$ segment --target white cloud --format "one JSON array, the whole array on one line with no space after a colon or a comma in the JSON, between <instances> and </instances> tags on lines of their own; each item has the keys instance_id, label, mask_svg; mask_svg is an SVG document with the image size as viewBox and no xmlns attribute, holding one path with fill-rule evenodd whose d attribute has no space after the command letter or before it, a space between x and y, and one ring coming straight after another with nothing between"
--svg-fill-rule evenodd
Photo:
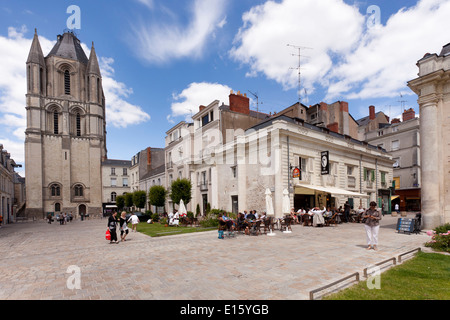
<instances>
[{"instance_id":1,"label":"white cloud","mask_svg":"<svg viewBox=\"0 0 450 320\"><path fill-rule=\"evenodd\" d=\"M214 83L209 83L204 82L200 83L192 83L185 89L181 93L172 95L174 101L171 106L172 114L168 116L168 122L173 123L173 117L185 116L186 121L192 121L191 116L199 112L199 106L202 105L206 106L216 100L227 103L231 88L225 85Z\"/></svg>"},{"instance_id":2,"label":"white cloud","mask_svg":"<svg viewBox=\"0 0 450 320\"><path fill-rule=\"evenodd\" d=\"M159 64L168 62L172 59L191 57L197 58L202 56L207 42L218 28L222 28L226 21L224 14L226 0L195 0L190 8L191 14L190 20L188 25L179 23L177 18L172 15L169 15L173 21L169 22L152 19L149 21L138 23L132 27L134 33L132 45L136 50L136 42L138 54L146 61Z\"/></svg>"},{"instance_id":3,"label":"white cloud","mask_svg":"<svg viewBox=\"0 0 450 320\"><path fill-rule=\"evenodd\" d=\"M9 27L7 36L0 36L0 123L2 127L0 134L0 141L11 154L12 158L19 162L23 162L24 156L24 150L23 145L25 136L26 120L25 98L26 90L26 70L25 65L31 45L32 39L25 36L28 29L24 26L19 29ZM124 127L149 120L150 116L139 107L126 101L133 91L123 83L114 79L113 60L109 58L99 57L103 78L103 87L105 94L107 124L117 127ZM44 55L48 54L56 42L49 40L42 36L38 36ZM83 43L83 48L89 57L89 48Z\"/></svg>"},{"instance_id":4,"label":"white cloud","mask_svg":"<svg viewBox=\"0 0 450 320\"><path fill-rule=\"evenodd\" d=\"M449 40L445 30L450 30L450 0L421 0L414 7L402 9L390 17L386 24L371 28L366 28L367 16L362 15L356 7L346 4L341 0L301 0L285 0L277 2L269 1L254 7L243 15L243 25L238 34L230 54L236 60L250 67L247 76L255 76L262 73L268 78L277 81L286 89L296 88L298 81L298 70L292 70L298 63L297 51L288 44L313 48L302 51L302 55L309 56L302 58L302 85L311 93L318 88L325 89L326 95L324 100L339 99L362 99L397 96L400 92L413 94L406 86L406 82L417 76L416 62L427 52L435 50L439 51ZM384 14L382 6L380 14Z\"/></svg>"},{"instance_id":5,"label":"white cloud","mask_svg":"<svg viewBox=\"0 0 450 320\"><path fill-rule=\"evenodd\" d=\"M154 0L135 0L138 2L142 4L151 10L155 9L154 8Z\"/></svg>"},{"instance_id":6,"label":"white cloud","mask_svg":"<svg viewBox=\"0 0 450 320\"><path fill-rule=\"evenodd\" d=\"M422 0L416 6L401 10L389 18L386 24L367 30L356 49L345 57L344 61L330 73L330 87L327 96L331 98L345 95L350 99L359 98L363 99L378 97L398 97L399 93L410 94L415 94L406 88L406 82L417 77L418 70L416 66L417 61L427 52L437 50L439 55L441 47L449 42L448 35L442 30L450 30L450 2L442 0Z\"/></svg>"},{"instance_id":7,"label":"white cloud","mask_svg":"<svg viewBox=\"0 0 450 320\"><path fill-rule=\"evenodd\" d=\"M298 50L288 45L313 48L302 50L302 81L310 93L314 83L320 82L333 65L333 56L337 54L347 54L357 42L362 31L364 19L358 12L357 8L347 5L342 0L301 0L285 0L280 2L268 1L262 5L254 7L243 15L243 25L235 39L235 45L230 52L231 56L238 61L249 65L250 69L248 76L255 76L261 72L268 78L274 80L283 85L286 90L296 87L298 83L298 71L291 69L298 67Z\"/></svg>"}]
</instances>

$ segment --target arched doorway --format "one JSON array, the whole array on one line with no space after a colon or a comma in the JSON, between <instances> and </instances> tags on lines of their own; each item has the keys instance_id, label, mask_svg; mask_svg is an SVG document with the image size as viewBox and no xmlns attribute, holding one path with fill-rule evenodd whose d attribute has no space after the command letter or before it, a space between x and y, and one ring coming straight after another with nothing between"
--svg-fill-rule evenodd
<instances>
[{"instance_id":1,"label":"arched doorway","mask_svg":"<svg viewBox=\"0 0 450 320\"><path fill-rule=\"evenodd\" d=\"M80 216L82 221L85 217L87 212L86 207L84 204L81 204L78 208L78 213Z\"/></svg>"},{"instance_id":2,"label":"arched doorway","mask_svg":"<svg viewBox=\"0 0 450 320\"><path fill-rule=\"evenodd\" d=\"M55 214L60 212L61 211L61 207L60 203L55 203L54 208Z\"/></svg>"}]
</instances>

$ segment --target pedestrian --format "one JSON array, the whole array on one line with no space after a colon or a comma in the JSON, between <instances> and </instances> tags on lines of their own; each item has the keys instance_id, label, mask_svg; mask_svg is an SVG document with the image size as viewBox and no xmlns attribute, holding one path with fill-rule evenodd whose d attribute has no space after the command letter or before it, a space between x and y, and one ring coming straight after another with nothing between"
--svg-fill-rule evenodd
<instances>
[{"instance_id":1,"label":"pedestrian","mask_svg":"<svg viewBox=\"0 0 450 320\"><path fill-rule=\"evenodd\" d=\"M399 205L397 202L395 205L395 210L397 213L398 215L399 211Z\"/></svg>"},{"instance_id":2,"label":"pedestrian","mask_svg":"<svg viewBox=\"0 0 450 320\"><path fill-rule=\"evenodd\" d=\"M368 250L372 249L377 250L378 242L379 222L382 218L380 211L376 209L376 202L372 201L370 204L370 208L366 210L366 211L363 215L365 226L367 241L368 246Z\"/></svg>"},{"instance_id":3,"label":"pedestrian","mask_svg":"<svg viewBox=\"0 0 450 320\"><path fill-rule=\"evenodd\" d=\"M129 230L128 228L126 216L126 212L124 211L122 211L119 221L120 225L121 237L121 241L126 241L126 239L125 239L128 234Z\"/></svg>"},{"instance_id":4,"label":"pedestrian","mask_svg":"<svg viewBox=\"0 0 450 320\"><path fill-rule=\"evenodd\" d=\"M347 200L344 205L344 219L346 223L350 221L350 210L351 208Z\"/></svg>"},{"instance_id":5,"label":"pedestrian","mask_svg":"<svg viewBox=\"0 0 450 320\"><path fill-rule=\"evenodd\" d=\"M50 214L48 214L47 219L48 219L48 223L51 224L52 220L53 222L52 215Z\"/></svg>"},{"instance_id":6,"label":"pedestrian","mask_svg":"<svg viewBox=\"0 0 450 320\"><path fill-rule=\"evenodd\" d=\"M139 219L135 213L132 213L131 217L129 218L127 222L129 222L131 219L132 227L132 231L136 232L137 230L137 224L140 222Z\"/></svg>"},{"instance_id":7,"label":"pedestrian","mask_svg":"<svg viewBox=\"0 0 450 320\"><path fill-rule=\"evenodd\" d=\"M110 244L114 242L115 240L115 243L118 243L116 229L117 223L118 221L116 217L118 212L114 211L108 220L108 227L111 235Z\"/></svg>"}]
</instances>

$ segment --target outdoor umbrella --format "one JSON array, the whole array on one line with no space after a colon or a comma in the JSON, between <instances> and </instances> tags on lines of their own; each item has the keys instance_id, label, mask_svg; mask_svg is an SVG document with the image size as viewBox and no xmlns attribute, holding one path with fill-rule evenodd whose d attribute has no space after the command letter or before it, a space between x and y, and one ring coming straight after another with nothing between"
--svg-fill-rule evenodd
<instances>
[{"instance_id":1,"label":"outdoor umbrella","mask_svg":"<svg viewBox=\"0 0 450 320\"><path fill-rule=\"evenodd\" d=\"M270 189L266 189L266 193L265 191L266 197L266 216L268 217L272 217L274 216L274 212L272 196ZM270 229L270 233L266 234L269 236L274 236L275 234L272 229L271 227Z\"/></svg>"},{"instance_id":2,"label":"outdoor umbrella","mask_svg":"<svg viewBox=\"0 0 450 320\"><path fill-rule=\"evenodd\" d=\"M181 198L180 202L179 207L178 213L179 212L180 217L183 216L187 215L187 211L183 201Z\"/></svg>"},{"instance_id":3,"label":"outdoor umbrella","mask_svg":"<svg viewBox=\"0 0 450 320\"><path fill-rule=\"evenodd\" d=\"M273 216L274 214L273 203L272 196L272 192L269 190L271 189L266 189L266 193L265 191L266 197L266 215L269 216Z\"/></svg>"},{"instance_id":4,"label":"outdoor umbrella","mask_svg":"<svg viewBox=\"0 0 450 320\"><path fill-rule=\"evenodd\" d=\"M283 192L282 213L286 215L289 214L290 214L291 209L290 206L290 202L289 193L287 189L284 189Z\"/></svg>"},{"instance_id":5,"label":"outdoor umbrella","mask_svg":"<svg viewBox=\"0 0 450 320\"><path fill-rule=\"evenodd\" d=\"M284 215L286 215L290 214L290 202L289 193L287 189L285 189L284 188L283 193L282 210ZM287 230L287 227L286 230L282 232L285 233L291 233L291 231Z\"/></svg>"}]
</instances>

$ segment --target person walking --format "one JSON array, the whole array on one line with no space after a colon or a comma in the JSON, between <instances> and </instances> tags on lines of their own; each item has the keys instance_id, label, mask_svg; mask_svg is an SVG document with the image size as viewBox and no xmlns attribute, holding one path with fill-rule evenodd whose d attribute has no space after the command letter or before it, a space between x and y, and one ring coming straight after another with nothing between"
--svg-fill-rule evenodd
<instances>
[{"instance_id":1,"label":"person walking","mask_svg":"<svg viewBox=\"0 0 450 320\"><path fill-rule=\"evenodd\" d=\"M117 217L117 213L115 210L110 217L108 219L108 227L111 235L110 244L114 242L117 243L118 243L116 230L118 219L117 221L116 215Z\"/></svg>"},{"instance_id":2,"label":"person walking","mask_svg":"<svg viewBox=\"0 0 450 320\"><path fill-rule=\"evenodd\" d=\"M119 221L120 225L121 237L121 241L126 241L126 239L125 239L128 234L129 230L128 228L126 216L126 212L124 211L122 211Z\"/></svg>"},{"instance_id":3,"label":"person walking","mask_svg":"<svg viewBox=\"0 0 450 320\"><path fill-rule=\"evenodd\" d=\"M140 222L139 219L135 213L132 213L132 216L129 218L127 222L129 222L131 219L132 227L132 231L136 232L137 230L137 224Z\"/></svg>"},{"instance_id":4,"label":"person walking","mask_svg":"<svg viewBox=\"0 0 450 320\"><path fill-rule=\"evenodd\" d=\"M372 201L370 204L370 208L366 210L362 217L365 225L366 235L367 238L368 250L372 249L377 250L378 243L379 221L383 218L379 211L376 207L376 202Z\"/></svg>"}]
</instances>

